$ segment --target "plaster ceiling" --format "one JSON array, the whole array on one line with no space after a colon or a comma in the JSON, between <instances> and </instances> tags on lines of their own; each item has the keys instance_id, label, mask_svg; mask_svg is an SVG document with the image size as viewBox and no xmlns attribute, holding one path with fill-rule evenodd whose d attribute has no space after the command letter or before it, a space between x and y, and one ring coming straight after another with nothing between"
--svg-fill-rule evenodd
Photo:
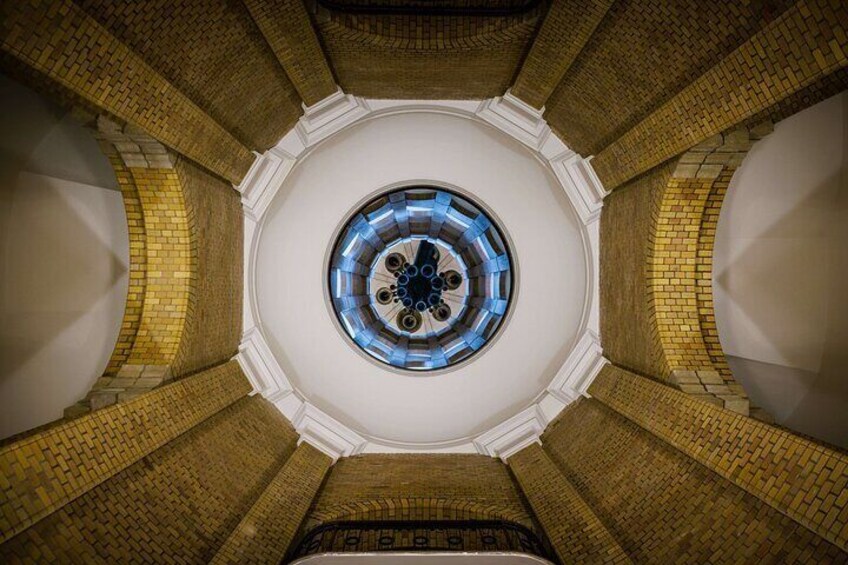
<instances>
[{"instance_id":1,"label":"plaster ceiling","mask_svg":"<svg viewBox=\"0 0 848 565\"><path fill-rule=\"evenodd\" d=\"M302 439L335 458L366 452L475 452L505 458L538 439L547 424L568 404L584 393L605 362L598 337L598 221L605 192L588 162L552 134L541 113L511 95L480 101L365 100L339 91L305 110L297 125L273 148L258 157L239 188L244 209L245 249L244 334L237 358L253 386L290 420ZM501 329L481 353L461 364L424 373L413 373L378 362L353 345L332 310L327 273L334 242L348 217L374 196L411 184L439 187L475 200L502 229L512 252L513 299Z\"/></svg>"},{"instance_id":2,"label":"plaster ceiling","mask_svg":"<svg viewBox=\"0 0 848 565\"><path fill-rule=\"evenodd\" d=\"M317 407L365 437L381 443L444 446L464 442L531 404L551 381L573 345L583 322L587 284L586 259L579 221L552 173L525 147L491 127L452 114L417 112L382 116L354 125L325 141L300 160L277 193L265 216L257 250L256 273L257 310L272 351L295 388ZM328 252L343 221L372 195L404 184L433 184L470 194L494 213L512 241L518 277L512 314L495 343L467 365L432 376L401 374L368 360L342 336L328 307L325 283Z\"/></svg>"}]
</instances>

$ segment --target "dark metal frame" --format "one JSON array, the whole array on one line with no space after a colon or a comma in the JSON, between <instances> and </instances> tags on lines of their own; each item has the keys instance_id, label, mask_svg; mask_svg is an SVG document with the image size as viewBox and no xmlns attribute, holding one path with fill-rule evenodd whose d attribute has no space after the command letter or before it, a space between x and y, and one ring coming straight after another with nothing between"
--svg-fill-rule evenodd
<instances>
[{"instance_id":1,"label":"dark metal frame","mask_svg":"<svg viewBox=\"0 0 848 565\"><path fill-rule=\"evenodd\" d=\"M554 553L546 540L540 538L528 528L519 524L500 520L446 521L433 520L419 521L405 520L401 521L377 520L371 521L340 521L320 525L307 532L289 553L283 563L287 563L307 556L325 553L424 552L494 552L527 553L558 563Z\"/></svg>"}]
</instances>

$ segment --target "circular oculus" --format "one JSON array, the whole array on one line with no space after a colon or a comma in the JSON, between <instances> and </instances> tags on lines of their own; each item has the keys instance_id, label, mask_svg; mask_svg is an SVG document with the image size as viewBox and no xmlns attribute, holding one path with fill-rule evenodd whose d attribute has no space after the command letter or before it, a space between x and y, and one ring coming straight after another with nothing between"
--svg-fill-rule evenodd
<instances>
[{"instance_id":1,"label":"circular oculus","mask_svg":"<svg viewBox=\"0 0 848 565\"><path fill-rule=\"evenodd\" d=\"M468 198L442 188L414 186L394 190L374 198L352 214L341 230L331 253L328 274L332 306L345 333L355 345L372 358L397 368L419 372L446 368L469 359L489 343L503 324L512 296L512 263L510 251L501 230L483 209Z\"/></svg>"}]
</instances>

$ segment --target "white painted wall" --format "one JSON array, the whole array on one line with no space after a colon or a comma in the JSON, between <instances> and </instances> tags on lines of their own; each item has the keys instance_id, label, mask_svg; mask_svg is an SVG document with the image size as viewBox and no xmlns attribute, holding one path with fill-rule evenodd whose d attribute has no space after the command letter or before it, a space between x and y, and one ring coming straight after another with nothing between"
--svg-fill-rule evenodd
<instances>
[{"instance_id":1,"label":"white painted wall","mask_svg":"<svg viewBox=\"0 0 848 565\"><path fill-rule=\"evenodd\" d=\"M848 276L848 93L842 93L777 124L773 133L755 145L732 180L718 223L714 262L715 309L721 342L737 379L741 381L754 402L772 412L778 423L847 448L848 444Z\"/></svg>"},{"instance_id":2,"label":"white painted wall","mask_svg":"<svg viewBox=\"0 0 848 565\"><path fill-rule=\"evenodd\" d=\"M62 417L63 409L83 397L105 367L118 335L126 297L128 266L128 235L122 199L112 170L92 136L59 108L10 79L0 76L0 105L16 111L0 113L0 437L6 437Z\"/></svg>"}]
</instances>

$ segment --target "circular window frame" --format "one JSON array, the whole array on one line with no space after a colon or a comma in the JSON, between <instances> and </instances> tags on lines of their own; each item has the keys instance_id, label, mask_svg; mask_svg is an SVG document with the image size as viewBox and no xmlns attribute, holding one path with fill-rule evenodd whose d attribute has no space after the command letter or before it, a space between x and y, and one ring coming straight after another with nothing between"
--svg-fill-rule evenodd
<instances>
[{"instance_id":1,"label":"circular window frame","mask_svg":"<svg viewBox=\"0 0 848 565\"><path fill-rule=\"evenodd\" d=\"M482 202L470 192L450 183L431 179L410 179L391 183L373 191L356 202L333 231L327 244L324 258L322 279L324 301L329 316L337 331L356 353L380 369L408 377L425 378L440 376L462 369L482 357L503 335L511 319L520 294L520 270L517 258L513 252L514 244L509 232L501 219L489 206ZM448 193L469 201L488 217L505 243L506 253L509 258L511 274L510 289L506 311L494 333L481 347L460 361L445 367L430 369L405 369L380 360L367 352L358 345L342 325L333 303L330 279L332 257L340 236L354 217L369 203L380 197L409 188L407 189L430 188Z\"/></svg>"}]
</instances>

